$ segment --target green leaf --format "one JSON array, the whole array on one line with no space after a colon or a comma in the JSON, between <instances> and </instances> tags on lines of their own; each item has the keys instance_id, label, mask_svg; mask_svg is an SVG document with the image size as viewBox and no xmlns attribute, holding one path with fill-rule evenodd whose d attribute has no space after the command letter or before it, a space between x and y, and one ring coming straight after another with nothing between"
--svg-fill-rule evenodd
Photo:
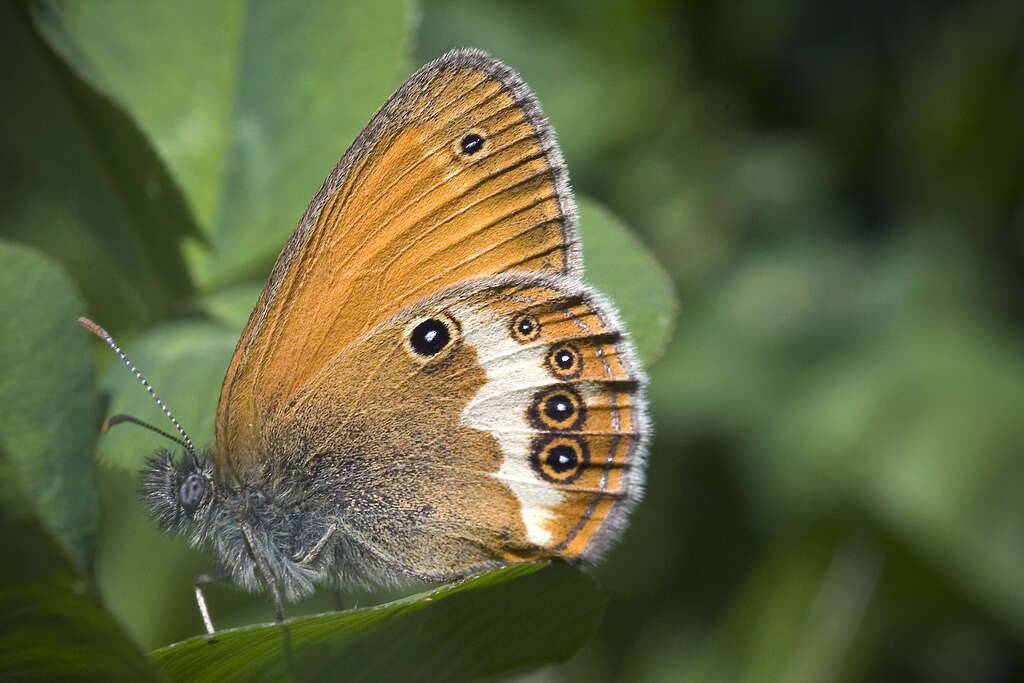
<instances>
[{"instance_id":1,"label":"green leaf","mask_svg":"<svg viewBox=\"0 0 1024 683\"><path fill-rule=\"evenodd\" d=\"M0 679L26 681L80 680L129 681L159 680L160 676L152 662L143 655L102 607L92 584L75 570L66 555L33 513L34 503L21 488L22 478L5 453L0 449L0 536L3 540L5 559L0 565Z\"/></svg>"},{"instance_id":2,"label":"green leaf","mask_svg":"<svg viewBox=\"0 0 1024 683\"><path fill-rule=\"evenodd\" d=\"M677 309L677 303L671 279L647 248L611 213L592 200L581 198L579 205L581 217L580 224L583 244L585 279L611 298L619 307L621 315L643 361L649 363L658 358L664 351L673 330Z\"/></svg>"},{"instance_id":3,"label":"green leaf","mask_svg":"<svg viewBox=\"0 0 1024 683\"><path fill-rule=\"evenodd\" d=\"M0 87L6 95L0 102L0 155L4 160L0 175L0 236L32 246L58 261L75 280L89 304L89 313L112 325L141 324L154 317L181 310L193 290L178 243L184 236L197 233L186 206L160 160L136 127L114 103L80 80L36 33L20 3L0 4L0 61L12 67L0 71Z\"/></svg>"},{"instance_id":4,"label":"green leaf","mask_svg":"<svg viewBox=\"0 0 1024 683\"><path fill-rule=\"evenodd\" d=\"M967 277L950 262L914 243L913 248L891 249L886 259L871 260L829 240L814 242L805 239L784 248L765 249L738 264L723 285L705 288L703 303L694 306L655 384L654 402L663 406L662 435L677 438L688 431L716 429L740 443L736 460L758 524L784 530L851 513L870 520L950 579L949 594L960 594L1016 632L1024 635L1024 596L1018 588L1022 554L1019 492L1024 485L1024 464L1019 456L1024 435L1019 406L1024 404L1024 369L1017 341L1005 339L977 319L974 300L960 301Z\"/></svg>"},{"instance_id":5,"label":"green leaf","mask_svg":"<svg viewBox=\"0 0 1024 683\"><path fill-rule=\"evenodd\" d=\"M591 581L577 571L564 566L551 566L538 571L537 565L519 565L380 606L292 619L283 626L260 625L196 637L155 651L152 655L174 681L276 680L322 680L340 676L348 681L406 680L427 681L473 680L525 671L547 663L564 661L588 639L602 612L605 600Z\"/></svg>"},{"instance_id":6,"label":"green leaf","mask_svg":"<svg viewBox=\"0 0 1024 683\"><path fill-rule=\"evenodd\" d=\"M61 542L83 572L91 568L97 519L97 505L91 453L97 429L97 403L92 381L92 355L87 334L75 323L84 306L73 284L57 265L29 248L0 242L0 291L5 292L0 307L0 337L3 347L0 356L0 444L18 471L47 528Z\"/></svg>"},{"instance_id":7,"label":"green leaf","mask_svg":"<svg viewBox=\"0 0 1024 683\"><path fill-rule=\"evenodd\" d=\"M220 325L200 320L187 320L160 325L129 341L119 340L121 346L175 415L199 449L213 444L213 422L221 385L237 340L238 332ZM173 433L174 429L131 372L118 361L106 367L99 384L111 397L108 414L127 413ZM176 448L171 442L158 435L126 424L113 429L99 440L97 452L102 460L134 471L158 449ZM116 330L107 330L117 339Z\"/></svg>"},{"instance_id":8,"label":"green leaf","mask_svg":"<svg viewBox=\"0 0 1024 683\"><path fill-rule=\"evenodd\" d=\"M203 298L201 302L203 309L213 317L221 321L226 325L237 330L240 336L252 312L265 284L263 280L253 280L223 288Z\"/></svg>"},{"instance_id":9,"label":"green leaf","mask_svg":"<svg viewBox=\"0 0 1024 683\"><path fill-rule=\"evenodd\" d=\"M276 255L318 187L349 143L404 75L413 13L407 0L386 0L370 3L325 3L307 4L232 2L141 3L124 0L92 3L55 2L46 6L44 30L79 70L125 105L149 136L179 182L197 219L212 241L212 252L196 250L190 255L201 282L211 288L265 268Z\"/></svg>"}]
</instances>

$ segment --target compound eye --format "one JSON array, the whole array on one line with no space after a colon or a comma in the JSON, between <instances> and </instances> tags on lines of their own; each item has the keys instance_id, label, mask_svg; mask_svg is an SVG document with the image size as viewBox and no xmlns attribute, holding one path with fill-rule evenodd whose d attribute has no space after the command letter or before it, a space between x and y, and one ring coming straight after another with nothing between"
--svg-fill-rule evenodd
<instances>
[{"instance_id":1,"label":"compound eye","mask_svg":"<svg viewBox=\"0 0 1024 683\"><path fill-rule=\"evenodd\" d=\"M181 485L179 492L179 497L182 505L186 507L193 507L201 501L205 493L206 485L205 479L199 473L193 473L188 476Z\"/></svg>"}]
</instances>

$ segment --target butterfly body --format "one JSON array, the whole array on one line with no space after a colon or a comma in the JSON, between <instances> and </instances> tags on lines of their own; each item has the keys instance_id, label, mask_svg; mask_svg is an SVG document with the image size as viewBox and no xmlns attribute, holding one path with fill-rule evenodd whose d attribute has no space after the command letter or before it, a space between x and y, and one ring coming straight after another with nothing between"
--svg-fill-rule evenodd
<instances>
[{"instance_id":1,"label":"butterfly body","mask_svg":"<svg viewBox=\"0 0 1024 683\"><path fill-rule=\"evenodd\" d=\"M308 594L317 583L389 583L406 578L445 582L511 562L559 560L592 563L618 535L641 494L648 434L643 373L612 305L583 282L574 208L561 155L533 97L512 70L479 51L461 49L422 68L384 104L330 174L285 246L236 348L223 385L216 421L216 446L202 456L177 462L166 452L150 462L144 480L146 498L160 525L189 535L195 545L212 546L224 571L240 586L293 598Z\"/></svg>"}]
</instances>

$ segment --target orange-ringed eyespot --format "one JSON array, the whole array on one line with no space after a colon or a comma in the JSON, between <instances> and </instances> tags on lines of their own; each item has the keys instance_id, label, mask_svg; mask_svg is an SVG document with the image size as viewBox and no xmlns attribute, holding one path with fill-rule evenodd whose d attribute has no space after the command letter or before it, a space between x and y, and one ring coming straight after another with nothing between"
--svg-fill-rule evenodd
<instances>
[{"instance_id":1,"label":"orange-ringed eyespot","mask_svg":"<svg viewBox=\"0 0 1024 683\"><path fill-rule=\"evenodd\" d=\"M531 450L530 462L533 470L546 481L557 484L569 484L580 477L589 464L589 450L583 437L576 435L556 435L543 435L534 439Z\"/></svg>"},{"instance_id":2,"label":"orange-ringed eyespot","mask_svg":"<svg viewBox=\"0 0 1024 683\"><path fill-rule=\"evenodd\" d=\"M580 395L568 385L560 385L537 391L526 414L532 426L541 431L556 430L562 431L578 429L585 422L586 407Z\"/></svg>"},{"instance_id":3,"label":"orange-ringed eyespot","mask_svg":"<svg viewBox=\"0 0 1024 683\"><path fill-rule=\"evenodd\" d=\"M541 328L539 320L533 314L522 314L513 319L511 327L511 333L514 339L521 342L527 342L535 339L540 335Z\"/></svg>"},{"instance_id":4,"label":"orange-ringed eyespot","mask_svg":"<svg viewBox=\"0 0 1024 683\"><path fill-rule=\"evenodd\" d=\"M561 379L573 379L581 375L583 360L579 352L573 344L565 343L552 348L546 359L546 364L550 373Z\"/></svg>"}]
</instances>

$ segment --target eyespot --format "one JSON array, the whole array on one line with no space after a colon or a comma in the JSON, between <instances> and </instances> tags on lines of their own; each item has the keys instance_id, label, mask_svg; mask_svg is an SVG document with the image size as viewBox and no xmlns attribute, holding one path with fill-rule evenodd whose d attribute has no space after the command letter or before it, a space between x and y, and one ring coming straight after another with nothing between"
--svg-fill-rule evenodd
<instances>
[{"instance_id":1,"label":"eyespot","mask_svg":"<svg viewBox=\"0 0 1024 683\"><path fill-rule=\"evenodd\" d=\"M514 318L511 325L511 334L514 339L523 343L535 340L540 335L541 327L539 320L533 314L523 314Z\"/></svg>"},{"instance_id":2,"label":"eyespot","mask_svg":"<svg viewBox=\"0 0 1024 683\"><path fill-rule=\"evenodd\" d=\"M410 338L410 343L415 352L424 356L432 356L437 354L449 343L451 336L447 326L440 320L431 318L419 323L412 331Z\"/></svg>"},{"instance_id":3,"label":"eyespot","mask_svg":"<svg viewBox=\"0 0 1024 683\"><path fill-rule=\"evenodd\" d=\"M546 357L546 366L550 373L561 379L573 379L579 376L582 371L583 359L577 348L573 344L564 343L553 347Z\"/></svg>"},{"instance_id":4,"label":"eyespot","mask_svg":"<svg viewBox=\"0 0 1024 683\"><path fill-rule=\"evenodd\" d=\"M179 498L182 505L188 508L194 507L201 501L205 493L206 485L205 479L199 473L191 473L183 482L179 490Z\"/></svg>"},{"instance_id":5,"label":"eyespot","mask_svg":"<svg viewBox=\"0 0 1024 683\"><path fill-rule=\"evenodd\" d=\"M480 151L484 145L484 137L474 131L462 137L460 144L460 148L463 154L472 155Z\"/></svg>"},{"instance_id":6,"label":"eyespot","mask_svg":"<svg viewBox=\"0 0 1024 683\"><path fill-rule=\"evenodd\" d=\"M444 313L440 313L428 317L417 319L407 330L405 340L406 350L419 362L434 360L444 355L453 348L460 335L460 328L457 322L450 316Z\"/></svg>"},{"instance_id":7,"label":"eyespot","mask_svg":"<svg viewBox=\"0 0 1024 683\"><path fill-rule=\"evenodd\" d=\"M543 431L554 430L564 431L577 429L584 423L586 415L586 406L578 393L567 385L562 385L537 392L527 412L527 416L530 422L535 428Z\"/></svg>"},{"instance_id":8,"label":"eyespot","mask_svg":"<svg viewBox=\"0 0 1024 683\"><path fill-rule=\"evenodd\" d=\"M589 450L583 437L572 435L545 435L535 439L532 445L530 459L531 467L546 481L557 484L569 484L578 479L589 465Z\"/></svg>"}]
</instances>

